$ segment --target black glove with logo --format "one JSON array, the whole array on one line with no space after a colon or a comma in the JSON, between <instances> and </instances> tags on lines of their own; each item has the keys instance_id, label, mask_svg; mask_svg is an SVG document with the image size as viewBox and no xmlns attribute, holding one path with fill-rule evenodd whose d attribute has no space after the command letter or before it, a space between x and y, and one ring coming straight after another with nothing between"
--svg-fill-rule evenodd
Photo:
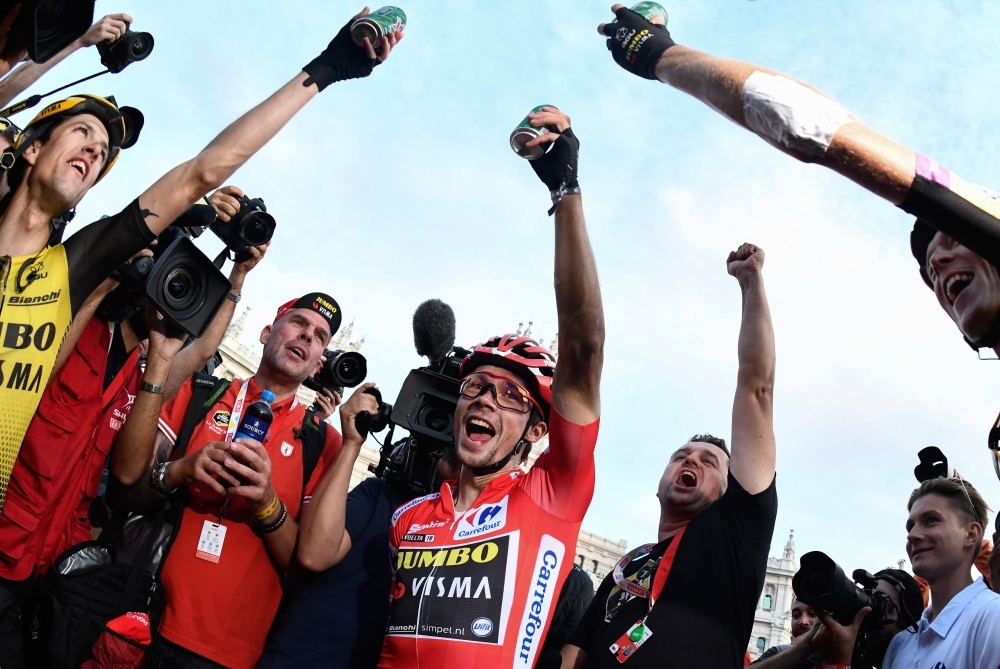
<instances>
[{"instance_id":1,"label":"black glove with logo","mask_svg":"<svg viewBox=\"0 0 1000 669\"><path fill-rule=\"evenodd\" d=\"M529 162L541 181L549 188L553 202L553 207L548 212L551 216L565 194L580 194L578 178L578 155L580 143L570 127L560 132L560 136L543 156Z\"/></svg>"},{"instance_id":2,"label":"black glove with logo","mask_svg":"<svg viewBox=\"0 0 1000 669\"><path fill-rule=\"evenodd\" d=\"M309 76L304 85L308 86L315 83L321 92L331 84L342 80L367 77L381 61L377 58L373 59L368 58L366 49L354 43L350 31L350 26L354 18L342 28L319 56L302 68Z\"/></svg>"},{"instance_id":3,"label":"black glove with logo","mask_svg":"<svg viewBox=\"0 0 1000 669\"><path fill-rule=\"evenodd\" d=\"M675 45L666 27L651 23L639 14L627 8L622 8L616 11L616 21L604 25L604 34L608 36L607 47L612 53L614 60L624 69L643 78L656 80L655 69L662 54L669 48Z\"/></svg>"}]
</instances>

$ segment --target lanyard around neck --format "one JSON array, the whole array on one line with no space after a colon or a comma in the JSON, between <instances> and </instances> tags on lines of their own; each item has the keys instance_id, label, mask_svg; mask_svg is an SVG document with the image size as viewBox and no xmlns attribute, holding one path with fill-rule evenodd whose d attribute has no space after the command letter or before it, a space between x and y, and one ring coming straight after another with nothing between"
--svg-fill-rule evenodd
<instances>
[{"instance_id":1,"label":"lanyard around neck","mask_svg":"<svg viewBox=\"0 0 1000 669\"><path fill-rule=\"evenodd\" d=\"M652 610L655 601L659 598L673 565L676 552L686 528L685 525L674 537L663 555L658 562L651 588L644 587L637 583L628 580L624 577L623 570L630 562L648 555L656 544L646 544L630 551L617 562L612 573L615 584L620 588L631 594L648 600L648 611Z\"/></svg>"}]
</instances>

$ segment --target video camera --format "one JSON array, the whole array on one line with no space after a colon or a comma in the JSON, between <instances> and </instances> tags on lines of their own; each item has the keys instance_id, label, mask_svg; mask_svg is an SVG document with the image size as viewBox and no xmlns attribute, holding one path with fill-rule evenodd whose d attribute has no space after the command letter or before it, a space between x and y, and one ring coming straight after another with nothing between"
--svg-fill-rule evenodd
<instances>
[{"instance_id":1,"label":"video camera","mask_svg":"<svg viewBox=\"0 0 1000 669\"><path fill-rule=\"evenodd\" d=\"M359 414L356 423L359 430L378 432L388 426L390 430L382 443L379 463L369 467L375 474L417 496L432 492L440 486L441 478L437 471L439 461L454 447L454 417L459 395L461 362L470 352L455 345L455 317L450 307L439 300L429 300L418 307L413 320L414 338L418 354L427 356L431 364L427 367L410 370L394 405L382 402L380 393L376 395L380 407L377 414ZM392 435L397 426L407 430L410 436L393 443Z\"/></svg>"},{"instance_id":2,"label":"video camera","mask_svg":"<svg viewBox=\"0 0 1000 669\"><path fill-rule=\"evenodd\" d=\"M317 392L326 389L342 395L346 387L355 387L363 382L367 375L367 362L363 355L355 351L329 350L324 352L324 363L317 373L303 381L304 386Z\"/></svg>"}]
</instances>

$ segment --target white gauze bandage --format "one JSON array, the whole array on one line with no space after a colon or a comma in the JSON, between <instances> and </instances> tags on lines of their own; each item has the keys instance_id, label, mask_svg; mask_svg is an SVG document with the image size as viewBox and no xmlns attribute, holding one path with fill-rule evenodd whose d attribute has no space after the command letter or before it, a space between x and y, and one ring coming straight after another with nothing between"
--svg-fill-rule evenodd
<instances>
[{"instance_id":1,"label":"white gauze bandage","mask_svg":"<svg viewBox=\"0 0 1000 669\"><path fill-rule=\"evenodd\" d=\"M820 157L825 154L834 136L840 127L852 119L849 112L839 103L787 78L756 71L745 81L741 93L741 101L745 122L754 132L767 141L778 146L797 151L809 157Z\"/></svg>"}]
</instances>

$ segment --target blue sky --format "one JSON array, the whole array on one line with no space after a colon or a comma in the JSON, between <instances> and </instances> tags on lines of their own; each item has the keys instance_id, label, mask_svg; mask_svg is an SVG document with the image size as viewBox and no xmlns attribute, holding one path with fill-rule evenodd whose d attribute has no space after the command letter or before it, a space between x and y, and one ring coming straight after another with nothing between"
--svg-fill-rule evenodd
<instances>
[{"instance_id":1,"label":"blue sky","mask_svg":"<svg viewBox=\"0 0 1000 669\"><path fill-rule=\"evenodd\" d=\"M441 297L457 311L459 343L469 345L533 319L536 334L549 341L556 332L552 274L553 237L546 190L507 145L508 133L532 106L549 102L566 110L581 141L580 179L604 294L608 333L597 488L584 528L635 545L656 536L656 483L669 453L698 431L729 437L740 310L740 291L723 264L729 251L748 240L767 250L765 273L777 337L776 425L780 506L771 554L778 554L793 527L799 552L825 550L846 568L877 570L905 557L905 505L919 448L935 443L995 507L1000 505L1000 487L989 465L985 436L1000 406L998 364L978 362L920 280L908 249L909 217L830 172L797 163L683 94L625 73L614 64L594 26L610 17L606 1L472 3L420 1L403 7L409 18L405 41L369 79L336 84L319 96L230 181L266 201L279 224L273 247L244 289L251 333L269 322L278 304L312 289L332 293L365 340L371 378L392 398L409 369L421 363L412 347L411 313L424 298ZM824 89L876 128L938 160L970 181L1000 187L995 125L1000 6L983 2L878 2L801 3L788 0L685 1L667 4L671 33L678 43L782 70ZM119 210L169 168L193 156L228 123L279 87L321 50L358 7L338 2L100 2L97 14L126 10L157 40L150 59L80 87L140 108L147 118L141 138L79 208L80 223ZM43 92L98 69L98 55L92 50L77 53L29 92ZM207 237L198 242L212 256L221 245Z\"/></svg>"}]
</instances>

